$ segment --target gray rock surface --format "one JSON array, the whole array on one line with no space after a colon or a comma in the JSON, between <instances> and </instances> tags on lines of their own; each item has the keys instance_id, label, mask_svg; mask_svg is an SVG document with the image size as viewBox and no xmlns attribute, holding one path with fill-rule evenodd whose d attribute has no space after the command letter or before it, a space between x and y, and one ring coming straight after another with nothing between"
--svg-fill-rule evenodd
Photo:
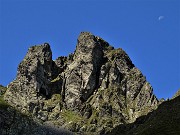
<instances>
[{"instance_id":1,"label":"gray rock surface","mask_svg":"<svg viewBox=\"0 0 180 135\"><path fill-rule=\"evenodd\" d=\"M32 115L33 118L39 120L43 123L53 123L55 128L61 126L74 132L78 132L80 134L91 133L103 134L111 130L119 124L132 123L139 117L148 113L157 107L158 101L154 94L151 85L146 80L145 76L143 76L140 70L136 68L125 51L124 52L121 48L115 49L100 37L95 36L88 32L82 32L78 38L75 52L66 57L60 57L53 61L52 58L52 53L48 43L41 45L30 47L23 61L19 64L17 76L14 81L10 83L4 97L6 101L21 112Z\"/></svg>"}]
</instances>

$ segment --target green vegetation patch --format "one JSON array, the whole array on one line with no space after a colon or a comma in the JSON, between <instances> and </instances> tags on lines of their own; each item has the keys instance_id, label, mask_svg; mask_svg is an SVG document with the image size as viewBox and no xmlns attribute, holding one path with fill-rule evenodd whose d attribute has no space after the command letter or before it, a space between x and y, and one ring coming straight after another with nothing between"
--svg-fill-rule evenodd
<instances>
[{"instance_id":1,"label":"green vegetation patch","mask_svg":"<svg viewBox=\"0 0 180 135\"><path fill-rule=\"evenodd\" d=\"M7 88L1 85L0 86L0 109L5 109L9 106L7 102L5 101L4 100L3 96L5 93L7 89Z\"/></svg>"},{"instance_id":2,"label":"green vegetation patch","mask_svg":"<svg viewBox=\"0 0 180 135\"><path fill-rule=\"evenodd\" d=\"M45 104L48 106L55 106L59 103L61 102L61 95L59 94L53 94L51 98L52 99L47 100Z\"/></svg>"},{"instance_id":3,"label":"green vegetation patch","mask_svg":"<svg viewBox=\"0 0 180 135\"><path fill-rule=\"evenodd\" d=\"M59 81L61 78L59 76L57 77L50 82L53 83Z\"/></svg>"},{"instance_id":4,"label":"green vegetation patch","mask_svg":"<svg viewBox=\"0 0 180 135\"><path fill-rule=\"evenodd\" d=\"M0 96L4 94L6 92L7 88L1 85L0 86Z\"/></svg>"},{"instance_id":5,"label":"green vegetation patch","mask_svg":"<svg viewBox=\"0 0 180 135\"><path fill-rule=\"evenodd\" d=\"M5 100L4 102L3 96L0 96L0 109L6 109L10 106L9 105Z\"/></svg>"},{"instance_id":6,"label":"green vegetation patch","mask_svg":"<svg viewBox=\"0 0 180 135\"><path fill-rule=\"evenodd\" d=\"M116 59L117 58L125 56L127 54L120 48L112 50L111 51L107 53L107 57L110 58L111 58L112 61Z\"/></svg>"},{"instance_id":7,"label":"green vegetation patch","mask_svg":"<svg viewBox=\"0 0 180 135\"><path fill-rule=\"evenodd\" d=\"M66 121L70 122L71 121L76 122L84 120L83 119L79 114L73 111L69 110L63 110L61 113L62 116Z\"/></svg>"}]
</instances>

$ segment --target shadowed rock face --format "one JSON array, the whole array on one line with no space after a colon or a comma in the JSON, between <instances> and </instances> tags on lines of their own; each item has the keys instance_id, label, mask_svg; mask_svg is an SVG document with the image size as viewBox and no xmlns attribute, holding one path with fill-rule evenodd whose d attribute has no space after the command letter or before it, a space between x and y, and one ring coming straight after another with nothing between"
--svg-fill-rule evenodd
<instances>
[{"instance_id":1,"label":"shadowed rock face","mask_svg":"<svg viewBox=\"0 0 180 135\"><path fill-rule=\"evenodd\" d=\"M130 123L135 121L137 117L144 115L156 108L158 104L158 99L154 96L152 87L146 80L146 79L138 69L134 65L127 54L121 48L115 49L105 41L99 37L95 36L88 32L82 32L78 38L77 44L75 52L66 57L60 57L53 61L52 58L52 53L49 44L46 43L42 45L34 46L30 47L23 61L19 64L17 76L14 81L10 83L4 97L7 102L19 110L24 113L30 113L33 117L46 123L52 123L57 127L62 126L74 132L84 133L87 132L95 132L98 134L102 134L112 129L120 124Z\"/></svg>"}]
</instances>

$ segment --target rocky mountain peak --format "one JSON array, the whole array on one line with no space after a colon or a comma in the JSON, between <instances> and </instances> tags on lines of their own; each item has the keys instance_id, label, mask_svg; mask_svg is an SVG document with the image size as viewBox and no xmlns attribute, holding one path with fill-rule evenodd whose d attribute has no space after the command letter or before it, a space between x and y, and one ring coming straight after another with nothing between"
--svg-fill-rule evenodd
<instances>
[{"instance_id":1,"label":"rocky mountain peak","mask_svg":"<svg viewBox=\"0 0 180 135\"><path fill-rule=\"evenodd\" d=\"M103 39L88 32L81 32L78 38L75 52L66 57L62 56L53 61L50 46L47 42L42 45L34 46L30 47L25 57L19 65L17 76L14 81L10 83L4 97L6 101L23 113L29 113L36 119L40 120L45 123L50 123L57 127L62 126L74 132L95 132L98 134L102 134L109 131L114 127L120 124L130 123L135 121L139 117L146 114L156 108L158 104L158 100L153 93L153 89L139 69L136 68L125 51L120 48L119 49L115 49L105 41Z\"/></svg>"},{"instance_id":2,"label":"rocky mountain peak","mask_svg":"<svg viewBox=\"0 0 180 135\"><path fill-rule=\"evenodd\" d=\"M95 36L88 32L81 32L80 36L78 38L77 44L75 52L75 58L73 59L83 59L85 58L89 60L92 59L94 59L96 53L100 53L101 57L103 56L102 52L102 48L100 44L99 45Z\"/></svg>"}]
</instances>

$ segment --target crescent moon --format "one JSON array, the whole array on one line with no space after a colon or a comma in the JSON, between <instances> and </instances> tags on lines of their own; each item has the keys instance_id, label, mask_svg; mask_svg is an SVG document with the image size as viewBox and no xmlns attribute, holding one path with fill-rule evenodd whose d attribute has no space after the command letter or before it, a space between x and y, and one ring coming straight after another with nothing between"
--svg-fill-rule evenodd
<instances>
[{"instance_id":1,"label":"crescent moon","mask_svg":"<svg viewBox=\"0 0 180 135\"><path fill-rule=\"evenodd\" d=\"M163 17L165 16L159 16L158 19L159 21L165 18Z\"/></svg>"}]
</instances>

